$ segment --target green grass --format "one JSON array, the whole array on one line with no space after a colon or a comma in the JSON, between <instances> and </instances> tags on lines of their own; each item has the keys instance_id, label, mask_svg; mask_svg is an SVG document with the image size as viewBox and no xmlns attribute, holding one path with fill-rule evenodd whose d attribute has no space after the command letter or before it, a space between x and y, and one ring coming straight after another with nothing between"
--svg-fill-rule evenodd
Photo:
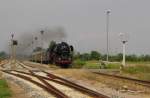
<instances>
[{"instance_id":1,"label":"green grass","mask_svg":"<svg viewBox=\"0 0 150 98\"><path fill-rule=\"evenodd\" d=\"M87 67L85 68L98 69L102 66L100 62L98 61L87 61L85 66ZM105 65L105 69L119 69L120 68L120 64L118 63L110 63Z\"/></svg>"},{"instance_id":2,"label":"green grass","mask_svg":"<svg viewBox=\"0 0 150 98\"><path fill-rule=\"evenodd\" d=\"M11 92L6 82L6 81L1 79L0 82L0 98L9 98L11 96Z\"/></svg>"},{"instance_id":3,"label":"green grass","mask_svg":"<svg viewBox=\"0 0 150 98\"><path fill-rule=\"evenodd\" d=\"M137 77L142 80L145 80L150 81L150 73L142 73L137 76Z\"/></svg>"},{"instance_id":4,"label":"green grass","mask_svg":"<svg viewBox=\"0 0 150 98\"><path fill-rule=\"evenodd\" d=\"M100 64L98 63L90 63L92 64L89 63L85 65L86 68L97 69L101 68L100 67Z\"/></svg>"},{"instance_id":5,"label":"green grass","mask_svg":"<svg viewBox=\"0 0 150 98\"><path fill-rule=\"evenodd\" d=\"M86 64L84 66L85 68L94 69L99 69L100 67L100 62L98 61L93 60L89 61L86 61Z\"/></svg>"},{"instance_id":6,"label":"green grass","mask_svg":"<svg viewBox=\"0 0 150 98\"><path fill-rule=\"evenodd\" d=\"M122 70L122 74L127 75L128 77L128 75L142 80L146 80L150 81L150 62L127 62L125 63L129 66L125 66ZM81 68L96 69L100 69L101 63L99 61L93 60L89 61L75 60L73 64L73 67L71 68ZM109 63L105 65L105 69L120 69L121 63L113 62L109 62Z\"/></svg>"},{"instance_id":7,"label":"green grass","mask_svg":"<svg viewBox=\"0 0 150 98\"><path fill-rule=\"evenodd\" d=\"M147 65L143 66L145 65L137 65L135 66L129 66L124 68L123 71L127 73L133 74L142 73L150 73L150 66L145 66Z\"/></svg>"},{"instance_id":8,"label":"green grass","mask_svg":"<svg viewBox=\"0 0 150 98\"><path fill-rule=\"evenodd\" d=\"M110 63L106 65L106 69L120 69L120 66L122 66L118 63Z\"/></svg>"},{"instance_id":9,"label":"green grass","mask_svg":"<svg viewBox=\"0 0 150 98\"><path fill-rule=\"evenodd\" d=\"M144 64L142 65L146 64L150 64L150 61L148 61L144 62L144 61L132 62L127 61L126 64Z\"/></svg>"},{"instance_id":10,"label":"green grass","mask_svg":"<svg viewBox=\"0 0 150 98\"><path fill-rule=\"evenodd\" d=\"M86 61L79 60L75 60L73 64L73 68L81 68L85 67L83 68L94 69L100 69L101 65L102 66L100 62L96 60ZM120 64L118 63L110 63L106 65L105 68L108 69L119 69L120 68Z\"/></svg>"},{"instance_id":11,"label":"green grass","mask_svg":"<svg viewBox=\"0 0 150 98\"><path fill-rule=\"evenodd\" d=\"M128 66L124 68L123 68L122 72L125 74L127 74L131 76L137 77L137 78L142 80L146 80L150 81L150 66L146 65L136 65L134 66Z\"/></svg>"},{"instance_id":12,"label":"green grass","mask_svg":"<svg viewBox=\"0 0 150 98\"><path fill-rule=\"evenodd\" d=\"M85 61L81 60L77 59L79 60L75 60L73 63L73 64L72 68L81 68L87 63Z\"/></svg>"}]
</instances>

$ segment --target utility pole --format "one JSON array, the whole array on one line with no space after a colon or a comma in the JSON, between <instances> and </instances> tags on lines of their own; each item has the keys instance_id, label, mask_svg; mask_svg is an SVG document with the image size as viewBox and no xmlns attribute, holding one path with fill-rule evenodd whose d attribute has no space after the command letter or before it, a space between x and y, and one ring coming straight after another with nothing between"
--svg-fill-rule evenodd
<instances>
[{"instance_id":1,"label":"utility pole","mask_svg":"<svg viewBox=\"0 0 150 98\"><path fill-rule=\"evenodd\" d=\"M34 42L33 39L31 45L32 43L32 62L34 59L34 54L33 56L34 50L34 45L33 47L34 43Z\"/></svg>"},{"instance_id":2,"label":"utility pole","mask_svg":"<svg viewBox=\"0 0 150 98\"><path fill-rule=\"evenodd\" d=\"M17 40L14 40L14 34L11 34L11 49L12 51L11 56L11 60L13 64L14 62L14 67L15 69L16 57L16 47L18 43ZM12 67L13 67L13 66L12 65Z\"/></svg>"},{"instance_id":3,"label":"utility pole","mask_svg":"<svg viewBox=\"0 0 150 98\"><path fill-rule=\"evenodd\" d=\"M37 43L38 37L33 38L35 39L35 51L37 47ZM36 54L35 56L35 63L36 61Z\"/></svg>"},{"instance_id":4,"label":"utility pole","mask_svg":"<svg viewBox=\"0 0 150 98\"><path fill-rule=\"evenodd\" d=\"M43 39L44 31L42 30L40 31L41 35L41 65L43 62Z\"/></svg>"},{"instance_id":5,"label":"utility pole","mask_svg":"<svg viewBox=\"0 0 150 98\"><path fill-rule=\"evenodd\" d=\"M107 63L109 60L109 20L110 10L106 11L106 26L107 38L107 58L106 56Z\"/></svg>"},{"instance_id":6,"label":"utility pole","mask_svg":"<svg viewBox=\"0 0 150 98\"><path fill-rule=\"evenodd\" d=\"M13 47L13 42L14 34L11 34L11 59L12 61L14 56L13 53L14 55L13 50L14 52Z\"/></svg>"},{"instance_id":7,"label":"utility pole","mask_svg":"<svg viewBox=\"0 0 150 98\"><path fill-rule=\"evenodd\" d=\"M14 63L16 63L16 47L18 44L17 40L13 40L13 55Z\"/></svg>"}]
</instances>

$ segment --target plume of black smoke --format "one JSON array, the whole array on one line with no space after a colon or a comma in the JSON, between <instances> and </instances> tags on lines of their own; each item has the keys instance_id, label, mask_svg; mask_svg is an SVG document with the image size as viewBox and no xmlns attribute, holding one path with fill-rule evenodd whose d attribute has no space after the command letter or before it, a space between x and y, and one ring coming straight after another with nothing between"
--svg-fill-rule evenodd
<instances>
[{"instance_id":1,"label":"plume of black smoke","mask_svg":"<svg viewBox=\"0 0 150 98\"><path fill-rule=\"evenodd\" d=\"M62 41L63 39L67 37L65 32L64 28L60 27L56 27L51 29L47 28L43 29L44 33L43 36L45 42L53 40L58 41ZM40 39L42 36L39 36Z\"/></svg>"},{"instance_id":2,"label":"plume of black smoke","mask_svg":"<svg viewBox=\"0 0 150 98\"><path fill-rule=\"evenodd\" d=\"M63 41L67 36L63 27L55 27L53 28L46 28L39 30L35 31L34 33L28 32L22 34L16 39L18 39L18 43L19 43L17 47L17 54L31 54L31 53L33 49L33 48L40 47L41 47L41 44L42 38L43 40L43 44L42 46L44 46L44 48L47 48L48 44L49 46L50 41L54 40L55 41ZM42 36L41 31L43 31L44 32ZM37 40L35 40L35 37L37 37Z\"/></svg>"}]
</instances>

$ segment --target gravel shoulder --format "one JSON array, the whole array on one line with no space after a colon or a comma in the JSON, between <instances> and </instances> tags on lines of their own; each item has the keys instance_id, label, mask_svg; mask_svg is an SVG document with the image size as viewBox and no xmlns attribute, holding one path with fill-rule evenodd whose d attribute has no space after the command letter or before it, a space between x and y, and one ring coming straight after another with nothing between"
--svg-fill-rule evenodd
<instances>
[{"instance_id":1,"label":"gravel shoulder","mask_svg":"<svg viewBox=\"0 0 150 98\"><path fill-rule=\"evenodd\" d=\"M13 82L8 82L8 84L12 92L12 97L10 98L31 98L29 97L25 94L24 88L23 90L19 85L18 85Z\"/></svg>"}]
</instances>

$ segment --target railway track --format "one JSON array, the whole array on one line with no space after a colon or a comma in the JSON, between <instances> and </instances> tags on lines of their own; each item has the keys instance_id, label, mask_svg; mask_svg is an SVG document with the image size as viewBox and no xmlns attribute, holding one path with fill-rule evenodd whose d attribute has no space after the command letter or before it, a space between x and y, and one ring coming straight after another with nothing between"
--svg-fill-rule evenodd
<instances>
[{"instance_id":1,"label":"railway track","mask_svg":"<svg viewBox=\"0 0 150 98\"><path fill-rule=\"evenodd\" d=\"M104 76L115 78L126 80L135 82L135 83L143 86L150 87L150 81L146 81L132 78L122 76L109 74L101 72L93 72L93 73Z\"/></svg>"},{"instance_id":2,"label":"railway track","mask_svg":"<svg viewBox=\"0 0 150 98\"><path fill-rule=\"evenodd\" d=\"M40 77L37 76L39 80L43 82L45 85L46 83L46 86L36 81L31 79L31 78L24 75L18 74L16 74L9 71L11 70L7 71L5 69L5 72L3 69L3 73L4 72L6 73L20 78L30 82L34 84L43 89L49 93L54 95L55 97L60 98L69 98L69 97L57 89L51 85L49 84ZM30 75L32 75L31 73Z\"/></svg>"},{"instance_id":3,"label":"railway track","mask_svg":"<svg viewBox=\"0 0 150 98\"><path fill-rule=\"evenodd\" d=\"M144 87L146 87L150 88L150 81L146 81L132 78L126 77L121 76L117 75L108 74L103 72L92 72L103 76L112 77L113 78L120 79L130 81L135 84L140 85ZM61 78L59 77L52 74L48 73L47 72L48 76L49 76L53 77L57 79L59 79L60 78L61 81ZM65 79L64 81L66 81ZM45 71L45 73L46 73L46 72Z\"/></svg>"},{"instance_id":4,"label":"railway track","mask_svg":"<svg viewBox=\"0 0 150 98\"><path fill-rule=\"evenodd\" d=\"M26 65L27 64L20 63L20 65L24 68L28 70L28 72L13 70L0 70L3 71L5 73L15 76L30 82L38 86L46 91L51 94L58 98L69 98L69 96L65 94L57 88L49 83L48 81L51 81L60 85L62 85L68 87L77 91L90 97L95 98L109 98L109 97L94 91L80 85L72 82L68 80L57 76L48 72L42 70L38 70L37 72L30 69L30 66ZM40 82L38 82L32 79L31 77L33 77L37 78ZM38 74L38 72L44 73L45 75L43 76Z\"/></svg>"},{"instance_id":5,"label":"railway track","mask_svg":"<svg viewBox=\"0 0 150 98\"><path fill-rule=\"evenodd\" d=\"M0 63L0 67L4 68L4 65L8 63L9 61L8 60Z\"/></svg>"}]
</instances>

